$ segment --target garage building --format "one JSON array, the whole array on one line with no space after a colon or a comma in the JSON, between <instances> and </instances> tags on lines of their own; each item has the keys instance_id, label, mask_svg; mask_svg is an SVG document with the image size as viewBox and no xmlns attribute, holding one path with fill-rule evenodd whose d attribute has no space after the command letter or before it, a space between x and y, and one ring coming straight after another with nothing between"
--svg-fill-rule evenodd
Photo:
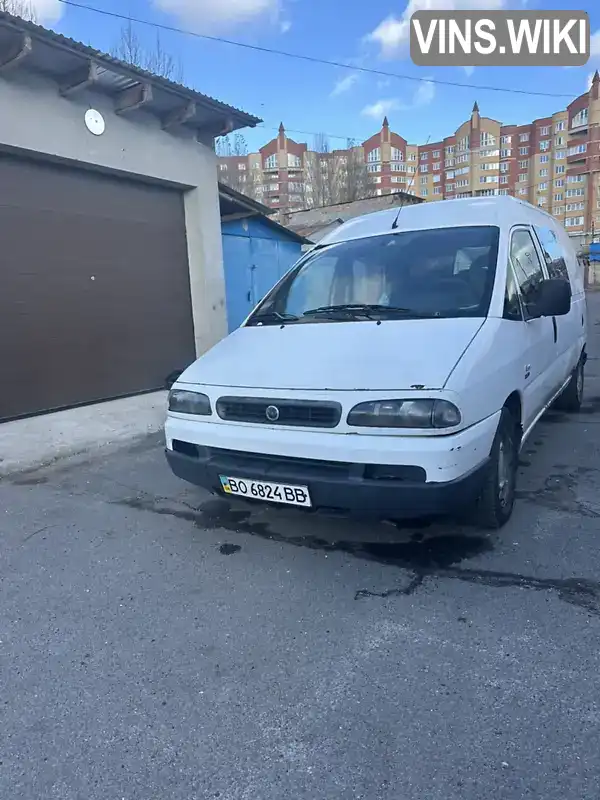
<instances>
[{"instance_id":1,"label":"garage building","mask_svg":"<svg viewBox=\"0 0 600 800\"><path fill-rule=\"evenodd\" d=\"M261 120L184 87L147 73L31 23L0 12L0 420L161 388L169 372L184 367L227 333L224 279L214 136L257 123Z\"/></svg>"}]
</instances>

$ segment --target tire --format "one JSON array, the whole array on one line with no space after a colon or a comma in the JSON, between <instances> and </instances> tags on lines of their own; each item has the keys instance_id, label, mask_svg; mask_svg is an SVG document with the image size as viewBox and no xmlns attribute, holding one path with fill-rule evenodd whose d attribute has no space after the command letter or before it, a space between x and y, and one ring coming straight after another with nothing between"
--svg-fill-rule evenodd
<instances>
[{"instance_id":1,"label":"tire","mask_svg":"<svg viewBox=\"0 0 600 800\"><path fill-rule=\"evenodd\" d=\"M507 407L502 409L498 427L491 450L489 467L482 490L478 498L472 519L480 527L492 530L502 528L511 517L515 500L517 471L518 467L520 438L519 425Z\"/></svg>"},{"instance_id":2,"label":"tire","mask_svg":"<svg viewBox=\"0 0 600 800\"><path fill-rule=\"evenodd\" d=\"M565 389L557 399L555 403L555 408L562 411L575 413L580 411L583 402L584 382L584 368L585 360L582 355L577 365L573 371L569 382Z\"/></svg>"}]
</instances>

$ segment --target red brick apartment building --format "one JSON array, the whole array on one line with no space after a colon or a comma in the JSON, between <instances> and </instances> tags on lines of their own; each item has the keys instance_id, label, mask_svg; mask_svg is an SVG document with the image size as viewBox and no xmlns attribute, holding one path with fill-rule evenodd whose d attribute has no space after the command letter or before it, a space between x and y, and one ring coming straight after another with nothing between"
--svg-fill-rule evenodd
<instances>
[{"instance_id":1,"label":"red brick apartment building","mask_svg":"<svg viewBox=\"0 0 600 800\"><path fill-rule=\"evenodd\" d=\"M420 145L412 144L391 129L386 117L379 131L357 147L325 153L312 151L305 144L289 139L282 124L277 137L247 156L230 156L219 159L220 179L259 198L267 205L280 212L344 201L339 195L347 172L354 171L351 179L346 180L345 190L356 193L356 183L362 180L356 169L364 174L364 186L358 190L370 194L412 193L428 201L475 196L514 195L545 209L563 223L570 234L582 241L600 231L600 74L595 72L590 90L553 115L524 125L509 125L481 115L477 102L468 120L442 141Z\"/></svg>"}]
</instances>

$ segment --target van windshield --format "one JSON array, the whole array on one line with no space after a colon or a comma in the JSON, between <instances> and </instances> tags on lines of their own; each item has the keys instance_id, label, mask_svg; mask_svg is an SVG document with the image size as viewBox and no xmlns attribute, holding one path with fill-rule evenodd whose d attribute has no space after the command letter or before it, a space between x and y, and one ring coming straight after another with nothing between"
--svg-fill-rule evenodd
<instances>
[{"instance_id":1,"label":"van windshield","mask_svg":"<svg viewBox=\"0 0 600 800\"><path fill-rule=\"evenodd\" d=\"M248 321L248 325L407 318L486 317L493 290L500 230L492 225L459 227L398 232L338 243L314 251L285 277L262 301Z\"/></svg>"}]
</instances>

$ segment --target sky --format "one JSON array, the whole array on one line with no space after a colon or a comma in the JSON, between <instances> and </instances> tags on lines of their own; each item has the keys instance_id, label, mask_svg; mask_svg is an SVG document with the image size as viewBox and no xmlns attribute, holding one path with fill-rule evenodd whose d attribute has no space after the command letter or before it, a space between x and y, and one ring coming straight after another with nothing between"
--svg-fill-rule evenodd
<instances>
[{"instance_id":1,"label":"sky","mask_svg":"<svg viewBox=\"0 0 600 800\"><path fill-rule=\"evenodd\" d=\"M75 0L83 5L160 24L257 46L341 62L355 68L349 69L311 63L173 32L160 32L162 47L180 61L185 82L193 88L263 119L261 127L242 131L252 151L274 137L281 120L291 138L312 145L315 135L327 133L332 147L345 147L348 137L362 142L378 130L386 113L392 129L414 144L436 141L451 133L468 118L475 100L479 105L481 114L509 124L520 124L554 113L586 90L593 71L600 66L600 2L593 0L371 0L367 4L357 0ZM408 51L408 19L416 9L584 9L590 14L593 54L587 66L576 68L543 68L479 67L471 70L457 67L422 68L412 64ZM124 21L52 0L31 0L41 24L104 51L112 52L119 39ZM484 90L484 85L564 94L570 97L539 97ZM156 41L157 30L150 25L136 24L137 35L150 50ZM356 67L384 70L420 79L416 81L361 73ZM473 86L448 87L429 81L452 81Z\"/></svg>"}]
</instances>

